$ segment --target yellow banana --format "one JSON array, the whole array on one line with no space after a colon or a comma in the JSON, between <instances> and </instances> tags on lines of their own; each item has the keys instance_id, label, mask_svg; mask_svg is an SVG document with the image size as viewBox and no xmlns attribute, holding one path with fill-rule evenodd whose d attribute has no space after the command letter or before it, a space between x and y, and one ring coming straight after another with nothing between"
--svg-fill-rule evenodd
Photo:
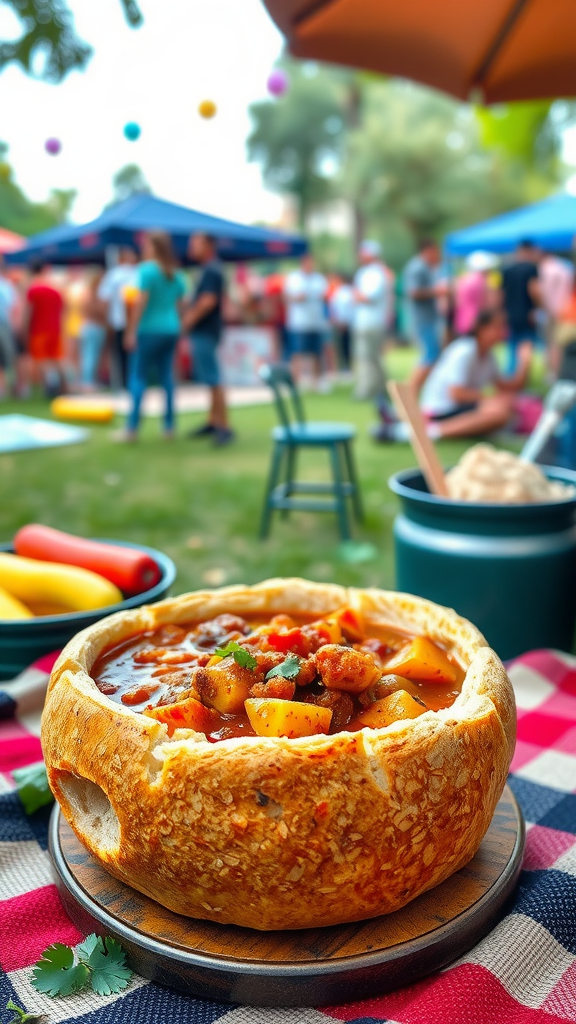
<instances>
[{"instance_id":1,"label":"yellow banana","mask_svg":"<svg viewBox=\"0 0 576 1024\"><path fill-rule=\"evenodd\" d=\"M0 587L0 620L21 620L33 618L33 612L24 604L2 587Z\"/></svg>"},{"instance_id":2,"label":"yellow banana","mask_svg":"<svg viewBox=\"0 0 576 1024\"><path fill-rule=\"evenodd\" d=\"M118 603L124 599L121 591L111 582L91 571L74 566L31 559L0 551L0 586L19 601L62 606L62 611L71 612L88 611Z\"/></svg>"}]
</instances>

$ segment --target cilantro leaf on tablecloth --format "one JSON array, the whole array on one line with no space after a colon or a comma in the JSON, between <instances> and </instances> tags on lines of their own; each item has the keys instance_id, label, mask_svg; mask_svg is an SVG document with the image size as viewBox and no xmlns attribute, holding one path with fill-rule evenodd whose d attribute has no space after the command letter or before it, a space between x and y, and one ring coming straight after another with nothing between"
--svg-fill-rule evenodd
<instances>
[{"instance_id":1,"label":"cilantro leaf on tablecloth","mask_svg":"<svg viewBox=\"0 0 576 1024\"><path fill-rule=\"evenodd\" d=\"M7 1024L47 1024L48 1018L46 1015L40 1015L33 1013L28 1013L19 1007L10 999L9 999L6 1005L6 1010L14 1011L15 1016Z\"/></svg>"},{"instance_id":2,"label":"cilantro leaf on tablecloth","mask_svg":"<svg viewBox=\"0 0 576 1024\"><path fill-rule=\"evenodd\" d=\"M266 675L266 680L279 676L290 680L296 678L300 670L300 660L297 655L291 654L286 657L284 661L272 668Z\"/></svg>"},{"instance_id":3,"label":"cilantro leaf on tablecloth","mask_svg":"<svg viewBox=\"0 0 576 1024\"><path fill-rule=\"evenodd\" d=\"M12 774L16 784L17 792L26 813L30 815L40 808L52 802L54 798L48 783L48 779L44 762L40 761L22 768L13 770Z\"/></svg>"},{"instance_id":4,"label":"cilantro leaf on tablecloth","mask_svg":"<svg viewBox=\"0 0 576 1024\"><path fill-rule=\"evenodd\" d=\"M235 641L229 641L226 646L215 650L215 655L223 658L229 655L232 655L236 663L241 667L253 670L257 665L257 660L246 648L242 647Z\"/></svg>"},{"instance_id":5,"label":"cilantro leaf on tablecloth","mask_svg":"<svg viewBox=\"0 0 576 1024\"><path fill-rule=\"evenodd\" d=\"M108 935L103 939L95 934L91 934L76 947L76 963L73 948L57 943L47 948L42 955L42 959L35 964L31 984L38 990L52 996L64 996L80 990L90 982L93 990L98 994L106 996L117 993L126 988L133 973L125 964L125 952L119 943ZM15 1018L11 1024L20 1024L19 1019ZM37 1019L30 1018L31 1024Z\"/></svg>"},{"instance_id":6,"label":"cilantro leaf on tablecloth","mask_svg":"<svg viewBox=\"0 0 576 1024\"><path fill-rule=\"evenodd\" d=\"M126 988L132 975L131 970L126 967L124 951L118 942L108 936L104 940L99 939L86 961L86 965L90 970L90 979L93 990L98 994L106 996L111 994L115 994Z\"/></svg>"},{"instance_id":7,"label":"cilantro leaf on tablecloth","mask_svg":"<svg viewBox=\"0 0 576 1024\"><path fill-rule=\"evenodd\" d=\"M96 948L104 949L103 945L102 938L94 933L92 933L86 937L83 942L76 946L76 953L80 962L89 962L90 957Z\"/></svg>"},{"instance_id":8,"label":"cilantro leaf on tablecloth","mask_svg":"<svg viewBox=\"0 0 576 1024\"><path fill-rule=\"evenodd\" d=\"M34 988L51 996L64 996L77 991L85 986L89 977L89 968L83 963L74 963L74 954L71 948L58 942L47 948L43 953L41 959L35 964L31 982Z\"/></svg>"}]
</instances>

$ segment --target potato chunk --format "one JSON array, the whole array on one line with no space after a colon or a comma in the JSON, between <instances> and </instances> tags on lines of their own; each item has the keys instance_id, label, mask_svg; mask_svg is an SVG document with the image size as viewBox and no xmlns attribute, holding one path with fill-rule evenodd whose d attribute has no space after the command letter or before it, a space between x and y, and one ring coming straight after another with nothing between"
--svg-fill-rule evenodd
<instances>
[{"instance_id":1,"label":"potato chunk","mask_svg":"<svg viewBox=\"0 0 576 1024\"><path fill-rule=\"evenodd\" d=\"M202 701L214 708L222 714L233 714L243 711L244 701L249 697L249 691L255 680L253 671L237 665L232 657L226 657L215 664L203 669L198 669L194 681Z\"/></svg>"},{"instance_id":2,"label":"potato chunk","mask_svg":"<svg viewBox=\"0 0 576 1024\"><path fill-rule=\"evenodd\" d=\"M386 674L374 683L369 689L360 695L360 703L367 706L371 703L380 700L394 692L401 690L408 692L412 696L421 700L425 703L422 692L422 687L418 684L407 678L396 674Z\"/></svg>"},{"instance_id":3,"label":"potato chunk","mask_svg":"<svg viewBox=\"0 0 576 1024\"><path fill-rule=\"evenodd\" d=\"M438 683L454 684L457 680L457 670L444 651L429 639L425 637L417 637L387 660L382 668L384 673L395 673L413 679Z\"/></svg>"},{"instance_id":4,"label":"potato chunk","mask_svg":"<svg viewBox=\"0 0 576 1024\"><path fill-rule=\"evenodd\" d=\"M362 726L375 729L384 727L396 721L416 718L428 711L425 706L406 691L399 690L382 699L375 702L365 711L358 716L357 720Z\"/></svg>"},{"instance_id":5,"label":"potato chunk","mask_svg":"<svg viewBox=\"0 0 576 1024\"><path fill-rule=\"evenodd\" d=\"M316 655L316 666L324 686L328 689L335 689L352 693L359 693L365 690L381 677L382 673L371 654L359 652L351 648L328 644L321 648Z\"/></svg>"},{"instance_id":6,"label":"potato chunk","mask_svg":"<svg viewBox=\"0 0 576 1024\"><path fill-rule=\"evenodd\" d=\"M206 707L194 698L189 698L174 704L149 709L142 712L147 716L166 724L168 728L168 735L172 736L176 728L188 728L205 734L222 727L222 721L217 713L212 709Z\"/></svg>"},{"instance_id":7,"label":"potato chunk","mask_svg":"<svg viewBox=\"0 0 576 1024\"><path fill-rule=\"evenodd\" d=\"M245 707L249 720L257 735L294 738L328 733L333 713L329 708L321 707L311 704L272 698L250 698L245 701Z\"/></svg>"}]
</instances>

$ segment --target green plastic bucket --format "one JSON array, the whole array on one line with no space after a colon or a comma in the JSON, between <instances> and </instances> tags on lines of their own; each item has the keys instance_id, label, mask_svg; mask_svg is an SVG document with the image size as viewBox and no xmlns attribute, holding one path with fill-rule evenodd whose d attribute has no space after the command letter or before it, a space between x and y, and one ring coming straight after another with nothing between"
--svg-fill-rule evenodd
<instances>
[{"instance_id":1,"label":"green plastic bucket","mask_svg":"<svg viewBox=\"0 0 576 1024\"><path fill-rule=\"evenodd\" d=\"M576 611L576 496L561 501L513 505L463 502L430 495L420 470L411 469L394 474L388 484L400 500L401 510L394 523L397 589L424 597L452 608L477 626L502 659L510 659L530 649L545 648L572 649ZM561 469L542 467L548 478L576 486L576 473Z\"/></svg>"}]
</instances>

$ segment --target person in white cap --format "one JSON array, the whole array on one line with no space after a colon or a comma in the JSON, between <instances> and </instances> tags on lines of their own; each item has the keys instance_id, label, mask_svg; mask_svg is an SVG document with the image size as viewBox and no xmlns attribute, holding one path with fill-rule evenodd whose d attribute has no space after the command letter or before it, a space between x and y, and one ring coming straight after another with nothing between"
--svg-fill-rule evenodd
<instances>
[{"instance_id":1,"label":"person in white cap","mask_svg":"<svg viewBox=\"0 0 576 1024\"><path fill-rule=\"evenodd\" d=\"M386 380L382 364L382 352L390 302L390 290L387 275L381 260L381 249L378 241L366 240L360 244L358 256L360 266L354 278L354 309L352 331L354 377L355 381L354 396L358 399L384 398L386 389Z\"/></svg>"},{"instance_id":2,"label":"person in white cap","mask_svg":"<svg viewBox=\"0 0 576 1024\"><path fill-rule=\"evenodd\" d=\"M494 308L498 300L498 295L495 289L490 287L489 274L497 267L497 259L493 254L479 250L470 254L465 261L466 271L456 280L454 295L455 304L454 329L457 336L469 335L472 331L479 315L485 309Z\"/></svg>"}]
</instances>

